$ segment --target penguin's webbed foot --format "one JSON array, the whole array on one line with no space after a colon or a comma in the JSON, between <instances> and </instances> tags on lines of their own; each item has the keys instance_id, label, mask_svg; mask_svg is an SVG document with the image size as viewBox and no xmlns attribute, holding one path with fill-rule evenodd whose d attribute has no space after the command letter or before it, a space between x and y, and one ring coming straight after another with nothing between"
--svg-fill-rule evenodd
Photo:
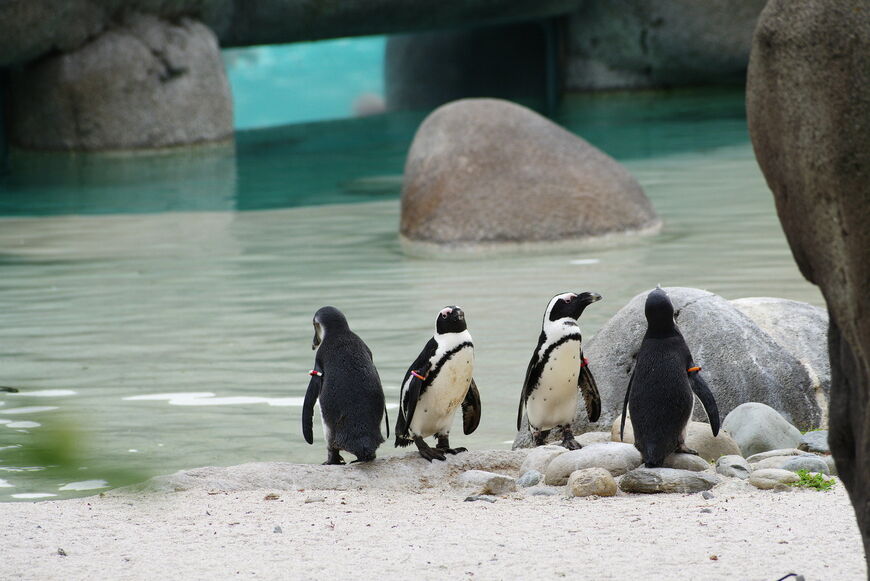
<instances>
[{"instance_id":1,"label":"penguin's webbed foot","mask_svg":"<svg viewBox=\"0 0 870 581\"><path fill-rule=\"evenodd\" d=\"M346 464L345 460L341 456L338 450L328 450L328 456L327 461L322 464L325 465L342 465Z\"/></svg>"},{"instance_id":2,"label":"penguin's webbed foot","mask_svg":"<svg viewBox=\"0 0 870 581\"><path fill-rule=\"evenodd\" d=\"M546 444L546 439L549 434L550 430L533 430L532 434L535 446L541 446Z\"/></svg>"},{"instance_id":3,"label":"penguin's webbed foot","mask_svg":"<svg viewBox=\"0 0 870 581\"><path fill-rule=\"evenodd\" d=\"M376 457L373 453L370 455L357 457L356 459L351 462L351 464L356 463L364 463L374 461Z\"/></svg>"},{"instance_id":4,"label":"penguin's webbed foot","mask_svg":"<svg viewBox=\"0 0 870 581\"><path fill-rule=\"evenodd\" d=\"M455 455L462 452L466 452L468 450L463 447L451 448L449 444L449 437L445 435L438 435L436 449L447 454Z\"/></svg>"},{"instance_id":5,"label":"penguin's webbed foot","mask_svg":"<svg viewBox=\"0 0 870 581\"><path fill-rule=\"evenodd\" d=\"M684 444L680 444L675 451L677 453L681 453L693 455L699 455L699 454L696 450L689 448Z\"/></svg>"},{"instance_id":6,"label":"penguin's webbed foot","mask_svg":"<svg viewBox=\"0 0 870 581\"><path fill-rule=\"evenodd\" d=\"M441 449L431 447L420 437L416 437L414 440L420 454L423 458L430 462L435 459L445 461L446 459L445 453Z\"/></svg>"},{"instance_id":7,"label":"penguin's webbed foot","mask_svg":"<svg viewBox=\"0 0 870 581\"><path fill-rule=\"evenodd\" d=\"M575 439L572 431L570 425L566 426L561 426L562 440L560 445L564 447L569 450L574 450L581 449L582 445L578 443Z\"/></svg>"}]
</instances>

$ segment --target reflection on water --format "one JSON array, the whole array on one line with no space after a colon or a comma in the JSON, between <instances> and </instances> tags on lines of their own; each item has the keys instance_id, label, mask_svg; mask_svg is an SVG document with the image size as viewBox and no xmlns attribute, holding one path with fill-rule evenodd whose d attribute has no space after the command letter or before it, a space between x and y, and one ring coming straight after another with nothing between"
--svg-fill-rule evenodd
<instances>
[{"instance_id":1,"label":"reflection on water","mask_svg":"<svg viewBox=\"0 0 870 581\"><path fill-rule=\"evenodd\" d=\"M318 426L315 446L305 445L300 432L301 403L311 364L311 318L316 308L330 303L346 311L351 325L372 348L389 403L395 408L401 376L431 334L436 313L446 304L462 304L476 345L476 380L483 398L483 419L477 433L466 437L456 430L457 446L509 447L522 378L549 298L565 290L595 290L605 297L586 311L580 325L588 338L631 297L657 284L706 288L727 297L778 296L822 304L819 293L797 272L776 218L773 205L742 128L739 139L727 129L744 123L728 116L698 121L705 131L717 126L721 131L700 135L677 115L671 121L683 127L662 132L662 155L618 143L639 133L630 120L610 119L612 149L635 152L622 159L646 190L666 224L660 235L613 244L512 255L419 258L402 255L397 237L398 200L380 180L395 189L401 166L396 134L358 136L351 121L343 150L339 131L287 144L268 131L239 146L234 206L262 209L248 212L178 212L102 215L55 215L0 218L0 384L19 387L21 394L0 393L0 472L4 477L0 500L83 494L80 483L119 483L108 471L121 466L167 473L182 468L272 460L322 462L325 454ZM64 421L77 426L84 454L71 475L32 461L30 448ZM374 175L374 184L349 193L342 185ZM56 183L49 199L66 200L77 195ZM374 151L358 154L350 142L359 138ZM368 200L354 205L313 205L315 201L343 201ZM129 185L144 196L148 181ZM387 442L378 454L397 453ZM8 190L0 193L9 214ZM119 200L127 186L116 185Z\"/></svg>"}]
</instances>

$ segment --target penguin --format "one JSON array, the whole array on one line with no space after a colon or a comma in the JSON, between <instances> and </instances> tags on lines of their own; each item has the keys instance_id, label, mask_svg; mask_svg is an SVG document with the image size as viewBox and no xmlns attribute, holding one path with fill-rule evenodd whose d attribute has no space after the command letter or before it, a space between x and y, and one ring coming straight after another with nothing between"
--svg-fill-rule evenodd
<instances>
[{"instance_id":1,"label":"penguin","mask_svg":"<svg viewBox=\"0 0 870 581\"><path fill-rule=\"evenodd\" d=\"M601 401L597 386L582 350L582 339L577 320L587 306L601 299L601 295L592 292L574 293L569 292L557 295L550 300L544 315L541 334L528 366L520 400L517 418L517 430L520 429L523 412L525 406L536 446L543 445L551 429L559 427L562 435L561 445L570 450L582 448L574 439L571 428L576 412L578 391L582 393L590 422L598 421L601 409Z\"/></svg>"},{"instance_id":2,"label":"penguin","mask_svg":"<svg viewBox=\"0 0 870 581\"><path fill-rule=\"evenodd\" d=\"M660 467L666 457L674 452L698 454L685 445L687 427L692 415L694 401L693 393L698 396L708 416L714 437L718 435L720 424L719 411L713 395L700 373L701 367L697 366L685 341L675 322L673 304L665 291L658 286L647 295L645 310L648 327L641 344L625 395L619 436L622 440L627 410L634 430L635 444L647 467Z\"/></svg>"},{"instance_id":3,"label":"penguin","mask_svg":"<svg viewBox=\"0 0 870 581\"><path fill-rule=\"evenodd\" d=\"M387 425L386 430L389 438L389 421L386 410L384 393L370 350L360 337L350 330L346 317L336 307L326 306L316 312L313 319L315 333L312 345L315 355L314 368L308 373L311 377L303 403L302 424L303 435L307 444L313 444L312 421L315 402L319 401L324 433L327 443L327 460L324 465L345 464L340 451L346 451L356 456L355 462L367 462L375 459L375 451L384 440L380 430L380 422L383 414Z\"/></svg>"},{"instance_id":4,"label":"penguin","mask_svg":"<svg viewBox=\"0 0 870 581\"><path fill-rule=\"evenodd\" d=\"M457 306L448 306L441 310L436 319L436 331L406 372L402 384L400 395L400 408L395 430L395 447L405 447L413 442L417 447L421 456L430 462L434 459L445 460L447 454L455 454L466 451L466 448L450 448L449 435L456 407L462 404L463 430L466 435L473 433L479 425L481 414L481 401L479 392L473 377L474 350L472 338L468 330L463 310ZM435 435L438 444L432 449L423 438Z\"/></svg>"}]
</instances>

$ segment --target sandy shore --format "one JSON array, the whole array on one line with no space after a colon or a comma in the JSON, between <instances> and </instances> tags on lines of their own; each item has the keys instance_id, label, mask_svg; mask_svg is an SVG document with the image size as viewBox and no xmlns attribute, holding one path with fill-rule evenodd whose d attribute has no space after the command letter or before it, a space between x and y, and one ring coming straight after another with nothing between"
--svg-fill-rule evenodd
<instances>
[{"instance_id":1,"label":"sandy shore","mask_svg":"<svg viewBox=\"0 0 870 581\"><path fill-rule=\"evenodd\" d=\"M2 547L0 579L68 580L87 579L306 579L341 578L500 579L514 578L657 579L743 579L774 580L795 571L809 580L860 580L866 578L863 550L851 506L841 483L826 493L809 490L778 492L758 490L731 478L713 490L714 498L704 499L700 494L628 495L568 499L561 496L526 496L522 491L498 498L495 503L463 501L471 492L445 483L417 490L358 489L354 490L277 489L225 490L194 488L178 492L124 491L75 500L0 504ZM327 467L335 471L354 467Z\"/></svg>"}]
</instances>

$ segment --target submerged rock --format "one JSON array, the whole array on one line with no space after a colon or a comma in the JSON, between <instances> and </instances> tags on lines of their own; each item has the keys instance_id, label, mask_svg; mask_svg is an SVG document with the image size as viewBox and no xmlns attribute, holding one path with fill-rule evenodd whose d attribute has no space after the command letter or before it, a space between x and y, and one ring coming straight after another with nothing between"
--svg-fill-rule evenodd
<instances>
[{"instance_id":1,"label":"submerged rock","mask_svg":"<svg viewBox=\"0 0 870 581\"><path fill-rule=\"evenodd\" d=\"M429 115L419 128L407 157L401 205L400 233L406 241L429 243L446 247L499 243L548 242L583 239L617 233L651 231L660 227L660 221L638 182L617 162L582 139L525 107L497 99L463 99L442 106Z\"/></svg>"},{"instance_id":2,"label":"submerged rock","mask_svg":"<svg viewBox=\"0 0 870 581\"><path fill-rule=\"evenodd\" d=\"M620 489L626 492L647 493L692 493L710 489L720 482L720 478L712 474L667 468L650 468L642 467L631 471L621 478L619 484Z\"/></svg>"},{"instance_id":3,"label":"submerged rock","mask_svg":"<svg viewBox=\"0 0 870 581\"><path fill-rule=\"evenodd\" d=\"M574 497L597 496L614 496L617 492L617 486L613 477L609 471L603 468L594 467L575 471L570 474L567 483L567 487L568 495Z\"/></svg>"},{"instance_id":4,"label":"submerged rock","mask_svg":"<svg viewBox=\"0 0 870 581\"><path fill-rule=\"evenodd\" d=\"M728 431L737 443L743 455L747 457L762 452L784 448L796 448L801 441L801 432L791 424L776 410L764 404L756 402L742 404L729 413L724 419L722 427Z\"/></svg>"},{"instance_id":5,"label":"submerged rock","mask_svg":"<svg viewBox=\"0 0 870 581\"><path fill-rule=\"evenodd\" d=\"M578 470L597 467L607 470L611 475L616 476L623 474L639 466L642 462L640 453L633 446L628 444L609 442L610 443L594 444L558 456L550 462L545 472L545 482L549 485L560 486L566 484L570 474Z\"/></svg>"}]
</instances>

